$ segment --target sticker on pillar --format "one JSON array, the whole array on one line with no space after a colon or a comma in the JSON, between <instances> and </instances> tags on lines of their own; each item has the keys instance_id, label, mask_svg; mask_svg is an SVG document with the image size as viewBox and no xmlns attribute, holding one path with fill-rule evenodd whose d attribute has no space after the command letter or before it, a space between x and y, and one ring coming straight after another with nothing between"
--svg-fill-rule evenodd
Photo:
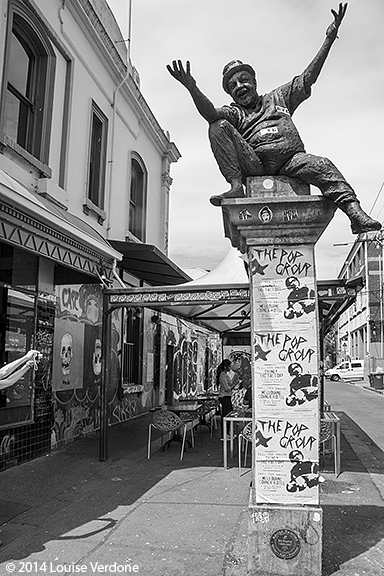
<instances>
[{"instance_id":1,"label":"sticker on pillar","mask_svg":"<svg viewBox=\"0 0 384 576\"><path fill-rule=\"evenodd\" d=\"M259 219L263 224L267 224L268 223L272 220L273 216L273 212L272 211L268 206L264 206L259 212L258 215Z\"/></svg>"},{"instance_id":2,"label":"sticker on pillar","mask_svg":"<svg viewBox=\"0 0 384 576\"><path fill-rule=\"evenodd\" d=\"M270 541L270 545L273 552L278 558L286 560L292 559L296 557L299 553L301 548L299 537L296 533L289 529L284 528L277 531L272 534Z\"/></svg>"}]
</instances>

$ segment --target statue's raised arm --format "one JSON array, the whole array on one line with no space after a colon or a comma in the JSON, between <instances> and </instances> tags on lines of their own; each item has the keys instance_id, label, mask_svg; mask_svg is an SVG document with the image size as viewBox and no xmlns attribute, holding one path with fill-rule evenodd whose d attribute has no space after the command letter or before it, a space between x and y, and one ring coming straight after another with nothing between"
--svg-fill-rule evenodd
<instances>
[{"instance_id":1,"label":"statue's raised arm","mask_svg":"<svg viewBox=\"0 0 384 576\"><path fill-rule=\"evenodd\" d=\"M197 86L194 78L191 73L190 61L186 61L185 68L180 60L173 60L172 65L166 65L167 69L172 76L174 78L182 84L189 91L197 109L202 116L210 123L218 119L219 113L212 103L200 90Z\"/></svg>"},{"instance_id":2,"label":"statue's raised arm","mask_svg":"<svg viewBox=\"0 0 384 576\"><path fill-rule=\"evenodd\" d=\"M167 68L170 74L178 81L189 90L196 86L196 80L192 77L190 63L191 62L187 61L184 69L183 63L179 60L173 60L172 65L167 65Z\"/></svg>"},{"instance_id":3,"label":"statue's raised arm","mask_svg":"<svg viewBox=\"0 0 384 576\"><path fill-rule=\"evenodd\" d=\"M337 37L338 31L347 9L348 4L343 4L339 4L338 12L332 9L331 12L334 18L333 22L327 28L324 41L319 51L311 62L304 71L304 80L306 88L309 89L316 81L321 71L332 46Z\"/></svg>"},{"instance_id":4,"label":"statue's raised arm","mask_svg":"<svg viewBox=\"0 0 384 576\"><path fill-rule=\"evenodd\" d=\"M337 38L337 34L342 21L344 18L347 9L348 3L342 4L341 2L339 5L338 12L332 9L331 10L334 20L328 27L326 31L326 36L334 40Z\"/></svg>"}]
</instances>

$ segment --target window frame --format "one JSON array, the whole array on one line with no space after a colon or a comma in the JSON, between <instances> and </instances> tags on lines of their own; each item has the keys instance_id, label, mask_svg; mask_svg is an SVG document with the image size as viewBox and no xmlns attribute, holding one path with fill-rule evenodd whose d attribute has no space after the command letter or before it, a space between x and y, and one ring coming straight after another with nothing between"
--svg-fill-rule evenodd
<instances>
[{"instance_id":1,"label":"window frame","mask_svg":"<svg viewBox=\"0 0 384 576\"><path fill-rule=\"evenodd\" d=\"M106 212L104 211L105 193L106 169L107 148L108 138L108 118L92 99L91 104L89 131L89 137L87 161L87 173L85 193L85 200L83 205L83 209L86 214L93 212L98 216L100 225L106 218ZM92 173L93 152L95 151L95 119L99 121L101 128L101 142L99 148L98 156L97 160L99 165L98 167L97 188L96 192L90 189L92 185L91 179L94 180Z\"/></svg>"},{"instance_id":2,"label":"window frame","mask_svg":"<svg viewBox=\"0 0 384 576\"><path fill-rule=\"evenodd\" d=\"M19 0L11 0L9 6L4 54L5 54L3 78L0 105L0 140L3 146L10 149L37 169L42 177L51 177L51 170L48 165L49 159L50 144L56 63L56 56L49 37L49 32L44 24L38 17L34 10ZM9 95L12 91L8 89L11 51L11 43L14 35L31 57L34 68L32 72L29 100L32 102L34 110L27 122L27 141L24 145L12 138L5 130L6 112Z\"/></svg>"},{"instance_id":3,"label":"window frame","mask_svg":"<svg viewBox=\"0 0 384 576\"><path fill-rule=\"evenodd\" d=\"M147 190L148 172L142 159L137 153L131 153L130 172L130 184L129 188L128 207L127 236L131 236L144 243L145 243L146 239L147 209ZM136 204L132 198L132 191L134 167L137 168L140 173L141 183L141 195L140 193L141 204ZM132 217L132 212L137 209L137 211L141 210L141 217L138 218L139 222L135 221L135 225L131 225Z\"/></svg>"}]
</instances>

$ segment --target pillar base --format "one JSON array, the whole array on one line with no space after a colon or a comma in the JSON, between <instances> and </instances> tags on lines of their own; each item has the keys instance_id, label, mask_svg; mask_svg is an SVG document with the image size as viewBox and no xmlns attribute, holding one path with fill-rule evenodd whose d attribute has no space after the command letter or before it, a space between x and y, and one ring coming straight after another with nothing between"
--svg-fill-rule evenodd
<instances>
[{"instance_id":1,"label":"pillar base","mask_svg":"<svg viewBox=\"0 0 384 576\"><path fill-rule=\"evenodd\" d=\"M248 563L247 570L247 576L321 576L322 534L323 513L321 508L316 506L294 507L288 507L276 505L255 505L255 491L251 488L249 507L247 554Z\"/></svg>"}]
</instances>

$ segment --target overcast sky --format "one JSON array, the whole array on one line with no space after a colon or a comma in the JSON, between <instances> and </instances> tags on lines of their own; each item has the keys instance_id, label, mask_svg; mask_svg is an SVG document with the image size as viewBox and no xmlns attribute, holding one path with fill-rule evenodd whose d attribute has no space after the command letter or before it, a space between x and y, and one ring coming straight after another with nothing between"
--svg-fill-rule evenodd
<instances>
[{"instance_id":1,"label":"overcast sky","mask_svg":"<svg viewBox=\"0 0 384 576\"><path fill-rule=\"evenodd\" d=\"M209 146L206 121L199 116L186 89L169 75L165 65L175 59L190 60L193 74L201 90L218 106L231 102L221 87L222 68L230 60L239 59L252 65L256 69L259 93L264 93L290 80L295 75L301 73L320 47L327 27L332 21L331 8L337 8L338 3L327 0L132 0L131 60L140 73L142 93L163 129L169 131L182 156L171 168L170 257L181 266L212 269L230 249L229 240L223 237L221 210L209 204L209 197L227 190L228 186L218 170ZM384 180L384 4L383 0L351 0L336 41L309 99L302 104L295 113L294 119L308 152L330 158L355 189L364 209L369 213ZM335 278L351 246L338 247L333 244L353 242L347 217L339 210L317 245L317 270L319 279ZM125 37L127 37L129 0L108 0ZM384 221L384 190L371 214Z\"/></svg>"}]
</instances>

